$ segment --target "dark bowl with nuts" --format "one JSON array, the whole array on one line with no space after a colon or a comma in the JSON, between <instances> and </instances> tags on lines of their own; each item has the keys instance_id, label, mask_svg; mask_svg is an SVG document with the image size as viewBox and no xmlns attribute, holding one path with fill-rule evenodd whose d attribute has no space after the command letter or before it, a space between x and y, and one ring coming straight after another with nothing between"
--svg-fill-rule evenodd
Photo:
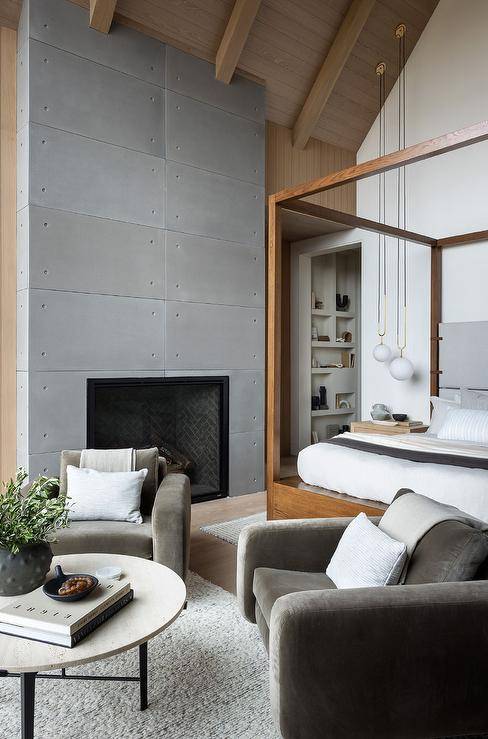
<instances>
[{"instance_id":1,"label":"dark bowl with nuts","mask_svg":"<svg viewBox=\"0 0 488 739\"><path fill-rule=\"evenodd\" d=\"M56 565L55 570L56 576L44 584L43 591L48 597L58 601L70 602L79 600L85 597L95 589L99 583L98 579L92 575L86 574L65 574L60 566Z\"/></svg>"}]
</instances>

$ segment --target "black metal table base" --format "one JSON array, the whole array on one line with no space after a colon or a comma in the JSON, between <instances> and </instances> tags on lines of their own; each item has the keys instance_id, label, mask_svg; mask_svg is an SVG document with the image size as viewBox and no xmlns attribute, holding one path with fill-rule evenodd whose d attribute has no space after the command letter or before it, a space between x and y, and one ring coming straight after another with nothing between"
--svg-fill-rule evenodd
<instances>
[{"instance_id":1,"label":"black metal table base","mask_svg":"<svg viewBox=\"0 0 488 739\"><path fill-rule=\"evenodd\" d=\"M145 710L148 706L148 671L147 667L148 647L147 642L139 645L139 676L102 676L97 675L91 676L74 674L76 675L67 674L65 669L62 669L60 674L44 673L10 673L6 671L0 670L0 676L7 677L20 677L21 701L21 739L34 739L35 679L50 679L75 680L129 682L138 682L140 687L140 711Z\"/></svg>"}]
</instances>

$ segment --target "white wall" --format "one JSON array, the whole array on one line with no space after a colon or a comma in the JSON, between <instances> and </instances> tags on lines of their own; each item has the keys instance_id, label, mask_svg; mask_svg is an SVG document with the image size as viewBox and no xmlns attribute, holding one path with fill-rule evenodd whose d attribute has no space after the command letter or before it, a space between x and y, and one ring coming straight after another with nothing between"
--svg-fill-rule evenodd
<instances>
[{"instance_id":1,"label":"white wall","mask_svg":"<svg viewBox=\"0 0 488 739\"><path fill-rule=\"evenodd\" d=\"M464 4L458 0L441 0L408 61L406 71L407 97L407 146L488 118L487 30L488 26L488 1L472 0ZM377 236L356 231L350 233L351 241L361 240L363 245L362 302L363 391L362 414L366 417L373 402L384 402L417 418L428 420L429 364L430 257L428 248L409 244L409 322L407 355L415 364L416 372L412 381L400 383L392 379L387 369L372 358L371 352L376 342L376 282ZM407 171L407 227L414 231L440 237L488 228L488 141L409 167ZM488 320L488 243L448 248L443 253L443 307L442 320L446 322ZM358 215L377 219L377 178L358 182ZM395 87L386 104L387 126L387 152L397 148L397 91ZM375 123L357 154L359 162L378 157L378 131ZM387 174L387 221L396 223L396 175ZM394 301L390 298L388 343L394 346ZM390 286L394 285L394 265L390 260ZM390 249L395 252L395 241L389 240Z\"/></svg>"}]
</instances>

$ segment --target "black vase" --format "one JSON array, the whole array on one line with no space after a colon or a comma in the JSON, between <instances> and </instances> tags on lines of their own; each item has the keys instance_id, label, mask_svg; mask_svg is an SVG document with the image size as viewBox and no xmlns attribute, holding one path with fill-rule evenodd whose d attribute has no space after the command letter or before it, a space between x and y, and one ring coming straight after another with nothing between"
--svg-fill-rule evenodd
<instances>
[{"instance_id":1,"label":"black vase","mask_svg":"<svg viewBox=\"0 0 488 739\"><path fill-rule=\"evenodd\" d=\"M50 568L53 555L50 544L46 542L41 542L23 547L17 554L13 554L6 549L0 548L0 596L8 596L19 595L31 592L44 583L46 575Z\"/></svg>"},{"instance_id":2,"label":"black vase","mask_svg":"<svg viewBox=\"0 0 488 739\"><path fill-rule=\"evenodd\" d=\"M336 309L342 311L346 311L349 305L349 298L347 294L344 294L342 297L340 293L336 294Z\"/></svg>"},{"instance_id":3,"label":"black vase","mask_svg":"<svg viewBox=\"0 0 488 739\"><path fill-rule=\"evenodd\" d=\"M320 386L319 388L320 400L320 409L323 410L328 410L327 399L327 391L325 386Z\"/></svg>"}]
</instances>

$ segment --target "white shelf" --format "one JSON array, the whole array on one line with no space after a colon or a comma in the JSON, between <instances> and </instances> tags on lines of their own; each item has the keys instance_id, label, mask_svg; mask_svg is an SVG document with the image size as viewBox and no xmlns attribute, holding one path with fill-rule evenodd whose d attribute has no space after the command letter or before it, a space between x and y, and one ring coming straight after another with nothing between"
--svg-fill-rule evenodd
<instances>
[{"instance_id":1,"label":"white shelf","mask_svg":"<svg viewBox=\"0 0 488 739\"><path fill-rule=\"evenodd\" d=\"M341 373L345 371L354 371L355 368L347 367L339 368L334 367L330 368L311 368L312 374L332 374Z\"/></svg>"},{"instance_id":2,"label":"white shelf","mask_svg":"<svg viewBox=\"0 0 488 739\"><path fill-rule=\"evenodd\" d=\"M323 309L312 309L311 312L312 316L332 318L330 317L345 318L351 319L352 318L356 318L356 313L352 312L344 311L337 311L329 312Z\"/></svg>"},{"instance_id":3,"label":"white shelf","mask_svg":"<svg viewBox=\"0 0 488 739\"><path fill-rule=\"evenodd\" d=\"M355 414L355 408L344 409L346 408L342 408L340 409L319 410L311 411L311 417L330 416L350 414Z\"/></svg>"},{"instance_id":4,"label":"white shelf","mask_svg":"<svg viewBox=\"0 0 488 739\"><path fill-rule=\"evenodd\" d=\"M346 349L355 348L355 344L353 343L338 342L316 341L311 341L312 348L335 348Z\"/></svg>"}]
</instances>

